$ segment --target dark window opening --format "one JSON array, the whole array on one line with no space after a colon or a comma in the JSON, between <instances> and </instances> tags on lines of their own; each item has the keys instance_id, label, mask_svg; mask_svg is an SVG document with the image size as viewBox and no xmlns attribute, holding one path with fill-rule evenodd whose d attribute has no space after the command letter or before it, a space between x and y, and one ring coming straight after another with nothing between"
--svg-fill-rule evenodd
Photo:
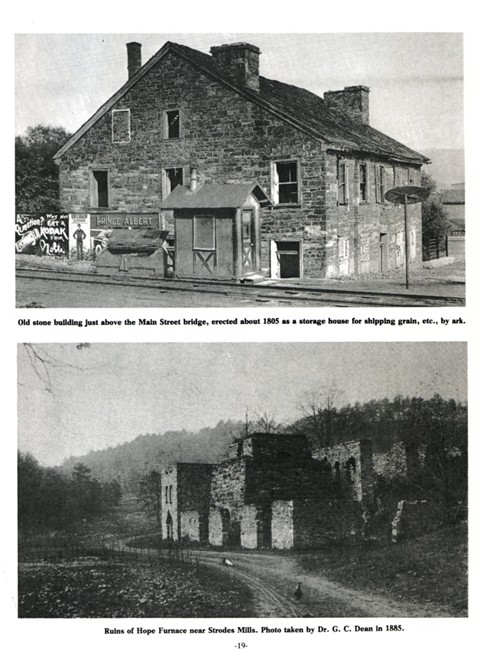
<instances>
[{"instance_id":1,"label":"dark window opening","mask_svg":"<svg viewBox=\"0 0 480 653\"><path fill-rule=\"evenodd\" d=\"M93 188L94 194L92 205L97 207L104 208L109 207L108 188L108 171L104 170L95 170L92 172L93 178Z\"/></svg>"},{"instance_id":2,"label":"dark window opening","mask_svg":"<svg viewBox=\"0 0 480 653\"><path fill-rule=\"evenodd\" d=\"M171 139L180 137L180 111L178 110L165 111L166 119L166 138Z\"/></svg>"},{"instance_id":3,"label":"dark window opening","mask_svg":"<svg viewBox=\"0 0 480 653\"><path fill-rule=\"evenodd\" d=\"M367 165L366 163L361 163L359 169L359 199L364 202L367 201L368 186Z\"/></svg>"},{"instance_id":4,"label":"dark window opening","mask_svg":"<svg viewBox=\"0 0 480 653\"><path fill-rule=\"evenodd\" d=\"M164 172L165 172L165 197L169 195L178 185L183 185L183 168L166 168Z\"/></svg>"},{"instance_id":5,"label":"dark window opening","mask_svg":"<svg viewBox=\"0 0 480 653\"><path fill-rule=\"evenodd\" d=\"M277 202L280 204L297 204L299 200L298 171L297 161L289 161L287 162L278 162L275 164L276 182L275 194L277 197Z\"/></svg>"}]
</instances>

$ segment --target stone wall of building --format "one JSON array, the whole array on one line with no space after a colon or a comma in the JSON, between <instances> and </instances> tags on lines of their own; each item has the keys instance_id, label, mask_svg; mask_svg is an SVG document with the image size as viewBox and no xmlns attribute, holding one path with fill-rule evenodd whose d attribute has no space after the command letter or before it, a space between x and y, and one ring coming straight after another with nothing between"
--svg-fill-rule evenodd
<instances>
[{"instance_id":1,"label":"stone wall of building","mask_svg":"<svg viewBox=\"0 0 480 653\"><path fill-rule=\"evenodd\" d=\"M245 505L242 511L241 524L241 547L248 549L255 549L259 547L258 536L258 510L256 506L252 505Z\"/></svg>"},{"instance_id":2,"label":"stone wall of building","mask_svg":"<svg viewBox=\"0 0 480 653\"><path fill-rule=\"evenodd\" d=\"M293 500L278 500L272 503L272 549L288 550L294 548Z\"/></svg>"},{"instance_id":3,"label":"stone wall of building","mask_svg":"<svg viewBox=\"0 0 480 653\"><path fill-rule=\"evenodd\" d=\"M224 508L229 510L233 518L237 519L241 519L241 511L245 502L246 470L248 461L244 458L239 458L231 461L226 461L215 466L212 476L211 493L211 507L215 509Z\"/></svg>"},{"instance_id":4,"label":"stone wall of building","mask_svg":"<svg viewBox=\"0 0 480 653\"><path fill-rule=\"evenodd\" d=\"M190 511L182 512L180 516L180 520L181 536L183 540L185 538L193 542L200 542L200 520L198 511L192 510Z\"/></svg>"},{"instance_id":5,"label":"stone wall of building","mask_svg":"<svg viewBox=\"0 0 480 653\"><path fill-rule=\"evenodd\" d=\"M223 541L223 526L222 517L220 509L210 509L208 520L209 524L208 534L209 542L212 546L222 546L224 542Z\"/></svg>"},{"instance_id":6,"label":"stone wall of building","mask_svg":"<svg viewBox=\"0 0 480 653\"><path fill-rule=\"evenodd\" d=\"M328 236L326 246L326 276L330 277L385 272L405 266L405 240L404 209L385 200L378 202L376 192L376 168L383 167L385 177L384 182L384 191L399 185L420 185L420 168L416 168L389 164L383 160L371 158L358 159L329 153L325 162L325 175L327 187L326 219L328 226ZM422 266L422 243L421 204L408 206L408 216L410 237L408 245L410 266L414 268ZM344 204L337 204L338 174L339 162L345 162L347 168L348 202ZM359 183L360 162L367 165L367 179L366 200L360 200ZM383 262L381 252L385 246L386 251Z\"/></svg>"},{"instance_id":7,"label":"stone wall of building","mask_svg":"<svg viewBox=\"0 0 480 653\"><path fill-rule=\"evenodd\" d=\"M274 161L299 161L299 201L297 205L278 205L261 211L261 267L265 273L270 274L271 241L297 241L302 244L304 277L333 276L358 272L375 272L379 269L380 233L386 233L389 245L389 268L399 266L397 235L401 232L403 208L375 202L373 191L364 206L355 199L358 195L354 158L349 160L351 201L348 206L337 206L337 154L326 152L322 144L204 73L177 54L170 52L128 91L116 104L115 110L128 109L130 113L130 141L112 143L112 111L108 112L81 137L64 155L60 164L61 210L75 212L94 210L90 196L92 170L108 170L109 211L158 212L165 193L164 169L183 168L183 181L188 184L191 165L197 167L200 183L246 182L256 179L268 195L272 196ZM180 109L180 137L165 138L165 111ZM416 231L416 253L421 245L421 232L418 228L418 208L411 207L411 225ZM374 182L374 174L369 172L369 188ZM391 167L386 167L388 188ZM370 160L370 170L374 169L375 162ZM418 252L414 264L422 259Z\"/></svg>"},{"instance_id":8,"label":"stone wall of building","mask_svg":"<svg viewBox=\"0 0 480 653\"><path fill-rule=\"evenodd\" d=\"M351 487L351 498L366 505L373 503L374 481L372 455L372 442L369 440L345 442L328 448L319 448L312 453L313 457L330 465L333 482L341 487L346 495Z\"/></svg>"},{"instance_id":9,"label":"stone wall of building","mask_svg":"<svg viewBox=\"0 0 480 653\"><path fill-rule=\"evenodd\" d=\"M330 497L323 500L301 500L275 501L272 506L272 547L279 549L303 549L314 548L324 544L356 537L363 537L365 530L365 520L361 507L356 501Z\"/></svg>"},{"instance_id":10,"label":"stone wall of building","mask_svg":"<svg viewBox=\"0 0 480 653\"><path fill-rule=\"evenodd\" d=\"M200 540L207 540L207 535L205 530L210 502L210 491L212 471L212 465L195 463L178 463L164 468L161 473L161 488L162 498L161 503L162 537L177 540L181 539L185 534L182 530L182 515L191 511L196 511L199 515L201 527L199 534Z\"/></svg>"},{"instance_id":11,"label":"stone wall of building","mask_svg":"<svg viewBox=\"0 0 480 653\"><path fill-rule=\"evenodd\" d=\"M162 497L161 502L162 539L172 539L176 541L180 539L180 513L178 509L177 482L177 465L171 465L161 471L161 493Z\"/></svg>"},{"instance_id":12,"label":"stone wall of building","mask_svg":"<svg viewBox=\"0 0 480 653\"><path fill-rule=\"evenodd\" d=\"M373 470L376 475L388 480L395 478L407 476L407 456L405 443L401 441L392 443L391 448L386 451L378 452L373 452Z\"/></svg>"}]
</instances>

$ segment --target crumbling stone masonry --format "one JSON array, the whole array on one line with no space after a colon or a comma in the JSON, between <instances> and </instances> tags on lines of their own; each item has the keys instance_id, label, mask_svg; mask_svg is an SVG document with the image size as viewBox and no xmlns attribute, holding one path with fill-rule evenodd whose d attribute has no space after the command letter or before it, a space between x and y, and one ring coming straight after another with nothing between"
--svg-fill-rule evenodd
<instances>
[{"instance_id":1,"label":"crumbling stone masonry","mask_svg":"<svg viewBox=\"0 0 480 653\"><path fill-rule=\"evenodd\" d=\"M203 542L208 541L208 517L212 468L211 464L191 463L177 463L161 470L162 502L161 506L162 538L176 541L184 537L188 537L193 540Z\"/></svg>"}]
</instances>

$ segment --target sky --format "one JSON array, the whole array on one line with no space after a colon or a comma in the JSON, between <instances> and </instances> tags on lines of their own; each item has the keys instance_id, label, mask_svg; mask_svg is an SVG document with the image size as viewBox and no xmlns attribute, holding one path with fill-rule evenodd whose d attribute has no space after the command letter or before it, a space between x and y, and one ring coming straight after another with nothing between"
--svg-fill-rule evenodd
<instances>
[{"instance_id":1,"label":"sky","mask_svg":"<svg viewBox=\"0 0 480 653\"><path fill-rule=\"evenodd\" d=\"M300 417L300 404L306 393L322 388L335 386L339 392L339 405L404 395L428 398L438 393L445 398L465 401L467 397L467 363L465 343L446 342L344 343L211 343L94 344L79 349L73 343L35 345L37 353L48 362L49 382L46 390L41 367L33 368L24 345L18 345L18 448L34 455L41 464L50 465L60 464L65 458L129 441L142 434L184 429L195 430L231 419L244 420L246 409L250 415L267 413L279 422L287 422Z\"/></svg>"},{"instance_id":2,"label":"sky","mask_svg":"<svg viewBox=\"0 0 480 653\"><path fill-rule=\"evenodd\" d=\"M464 144L463 127L463 46L461 33L356 33L249 34L218 33L120 34L17 34L15 40L16 134L23 134L28 126L45 123L75 131L127 80L126 42L135 41L142 43L142 60L144 64L168 39L208 53L210 46L239 41L253 42L261 48L260 71L263 76L299 86L321 95L326 91L361 84L370 87L370 122L374 127L418 151L436 149L462 149Z\"/></svg>"}]
</instances>

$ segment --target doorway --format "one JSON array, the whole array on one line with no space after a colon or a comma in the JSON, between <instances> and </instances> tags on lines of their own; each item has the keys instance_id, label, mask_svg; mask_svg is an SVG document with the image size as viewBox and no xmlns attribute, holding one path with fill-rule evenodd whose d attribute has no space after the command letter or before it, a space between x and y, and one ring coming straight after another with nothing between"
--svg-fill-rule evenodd
<instances>
[{"instance_id":1,"label":"doorway","mask_svg":"<svg viewBox=\"0 0 480 653\"><path fill-rule=\"evenodd\" d=\"M271 241L271 274L272 278L300 278L302 275L302 241L281 241Z\"/></svg>"}]
</instances>

